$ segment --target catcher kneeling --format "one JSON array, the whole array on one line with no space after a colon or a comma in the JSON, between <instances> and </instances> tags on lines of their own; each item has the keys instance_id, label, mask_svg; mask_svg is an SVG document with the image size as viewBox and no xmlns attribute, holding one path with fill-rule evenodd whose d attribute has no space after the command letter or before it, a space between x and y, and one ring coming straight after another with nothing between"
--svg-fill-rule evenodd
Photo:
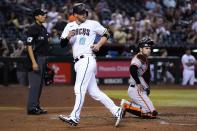
<instances>
[{"instance_id":1,"label":"catcher kneeling","mask_svg":"<svg viewBox=\"0 0 197 131\"><path fill-rule=\"evenodd\" d=\"M139 41L138 46L138 48L139 52L133 57L131 61L130 72L130 81L131 79L130 85L128 89L128 94L132 101L132 102L127 101L123 99L122 98L121 105L125 109L123 114L122 114L124 118L125 113L128 112L140 117L145 118L157 118L155 117L159 114L158 113L154 107L152 102L148 96L150 93L150 88L149 84L150 80L150 71L149 66L148 59L147 59L151 52L151 48L154 43L153 40L148 37L144 37Z\"/></svg>"}]
</instances>

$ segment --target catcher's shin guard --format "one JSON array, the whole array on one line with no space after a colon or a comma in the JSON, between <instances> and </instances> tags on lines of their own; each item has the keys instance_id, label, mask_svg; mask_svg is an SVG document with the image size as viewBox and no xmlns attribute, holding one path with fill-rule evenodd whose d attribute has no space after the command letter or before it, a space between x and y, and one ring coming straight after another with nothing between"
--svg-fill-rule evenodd
<instances>
[{"instance_id":1,"label":"catcher's shin guard","mask_svg":"<svg viewBox=\"0 0 197 131\"><path fill-rule=\"evenodd\" d=\"M141 117L141 115L142 113L140 108L138 108L134 107L130 104L125 103L124 106L125 110L124 115L125 117L125 113L128 112L134 115Z\"/></svg>"},{"instance_id":2,"label":"catcher's shin guard","mask_svg":"<svg viewBox=\"0 0 197 131\"><path fill-rule=\"evenodd\" d=\"M125 117L125 113L128 112L132 114L140 117L144 119L155 119L157 117L158 113L155 109L153 112L143 113L141 109L136 107L134 107L130 104L125 103L124 106L125 110L124 115Z\"/></svg>"}]
</instances>

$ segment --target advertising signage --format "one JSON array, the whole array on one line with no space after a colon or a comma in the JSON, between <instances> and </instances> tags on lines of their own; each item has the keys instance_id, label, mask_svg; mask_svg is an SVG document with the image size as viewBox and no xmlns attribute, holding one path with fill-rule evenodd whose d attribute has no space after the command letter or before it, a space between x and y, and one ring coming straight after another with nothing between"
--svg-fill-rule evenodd
<instances>
[{"instance_id":1,"label":"advertising signage","mask_svg":"<svg viewBox=\"0 0 197 131\"><path fill-rule=\"evenodd\" d=\"M97 78L112 78L117 77L115 78L120 77L120 78L124 77L128 77L130 76L129 69L130 65L130 61L128 60L122 61L124 60L119 61L121 60L116 60L112 61L98 61L97 64Z\"/></svg>"},{"instance_id":2,"label":"advertising signage","mask_svg":"<svg viewBox=\"0 0 197 131\"><path fill-rule=\"evenodd\" d=\"M111 60L109 61L101 60L97 62L97 75L96 75L98 83L103 84L128 84L129 82L130 74L129 70L130 64L130 60Z\"/></svg>"},{"instance_id":3,"label":"advertising signage","mask_svg":"<svg viewBox=\"0 0 197 131\"><path fill-rule=\"evenodd\" d=\"M71 76L72 70L72 66L71 62L50 62L48 63L49 67L53 68L51 69L54 69L55 73L54 79L54 83L63 83L70 84L72 81L72 74Z\"/></svg>"}]
</instances>

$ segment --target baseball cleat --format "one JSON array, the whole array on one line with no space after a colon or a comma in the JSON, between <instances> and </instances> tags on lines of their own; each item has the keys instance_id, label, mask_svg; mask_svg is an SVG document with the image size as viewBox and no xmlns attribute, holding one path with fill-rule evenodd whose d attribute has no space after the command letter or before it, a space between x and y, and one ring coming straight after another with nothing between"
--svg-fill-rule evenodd
<instances>
[{"instance_id":1,"label":"baseball cleat","mask_svg":"<svg viewBox=\"0 0 197 131\"><path fill-rule=\"evenodd\" d=\"M64 115L59 115L59 119L62 120L62 121L67 123L71 125L72 126L77 126L78 123L77 120L71 119L71 117L68 117Z\"/></svg>"},{"instance_id":2,"label":"baseball cleat","mask_svg":"<svg viewBox=\"0 0 197 131\"><path fill-rule=\"evenodd\" d=\"M123 100L122 98L120 106L124 108L122 115L122 118L124 118L126 114L126 112L125 108L126 110L125 105L127 102L124 98Z\"/></svg>"},{"instance_id":3,"label":"baseball cleat","mask_svg":"<svg viewBox=\"0 0 197 131\"><path fill-rule=\"evenodd\" d=\"M30 115L38 115L47 114L47 111L39 107L35 107L30 110L27 110L27 114Z\"/></svg>"},{"instance_id":4,"label":"baseball cleat","mask_svg":"<svg viewBox=\"0 0 197 131\"><path fill-rule=\"evenodd\" d=\"M124 110L124 102L123 104L122 100L119 108L115 116L117 119L115 125L115 127L118 127L119 124L122 118L122 117Z\"/></svg>"}]
</instances>

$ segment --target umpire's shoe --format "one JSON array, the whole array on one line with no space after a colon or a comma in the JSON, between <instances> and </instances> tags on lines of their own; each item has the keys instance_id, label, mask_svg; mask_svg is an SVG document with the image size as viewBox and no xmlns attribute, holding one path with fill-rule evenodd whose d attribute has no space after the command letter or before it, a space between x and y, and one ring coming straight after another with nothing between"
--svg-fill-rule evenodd
<instances>
[{"instance_id":1,"label":"umpire's shoe","mask_svg":"<svg viewBox=\"0 0 197 131\"><path fill-rule=\"evenodd\" d=\"M123 115L124 109L124 105L122 101L121 102L120 106L115 116L117 119L115 125L115 127L118 127Z\"/></svg>"},{"instance_id":2,"label":"umpire's shoe","mask_svg":"<svg viewBox=\"0 0 197 131\"><path fill-rule=\"evenodd\" d=\"M47 110L44 109L39 106L37 108L39 109L41 114L47 114Z\"/></svg>"},{"instance_id":3,"label":"umpire's shoe","mask_svg":"<svg viewBox=\"0 0 197 131\"><path fill-rule=\"evenodd\" d=\"M68 116L68 117L64 115L59 115L59 119L62 120L62 121L67 123L73 126L77 126L78 122L76 119L72 119L72 118Z\"/></svg>"},{"instance_id":4,"label":"umpire's shoe","mask_svg":"<svg viewBox=\"0 0 197 131\"><path fill-rule=\"evenodd\" d=\"M27 113L29 115L36 115L47 114L47 111L43 109L42 109L39 107L35 107L33 108L28 110Z\"/></svg>"}]
</instances>

